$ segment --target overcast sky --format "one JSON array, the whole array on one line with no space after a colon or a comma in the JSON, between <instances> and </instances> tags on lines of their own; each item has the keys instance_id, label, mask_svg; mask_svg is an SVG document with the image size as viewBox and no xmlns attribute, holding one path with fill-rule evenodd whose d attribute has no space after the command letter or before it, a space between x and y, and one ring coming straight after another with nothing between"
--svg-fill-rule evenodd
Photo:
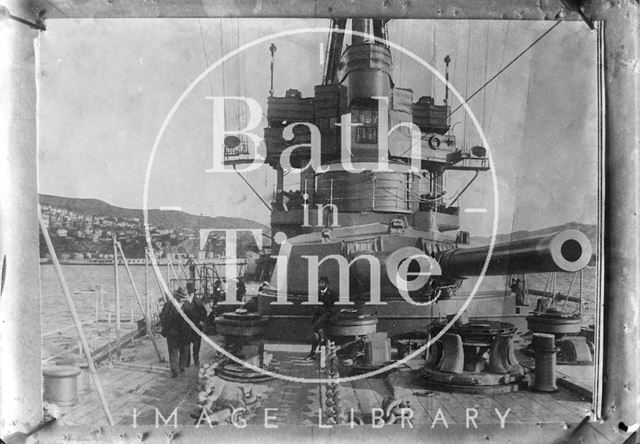
<instances>
[{"instance_id":1,"label":"overcast sky","mask_svg":"<svg viewBox=\"0 0 640 444\"><path fill-rule=\"evenodd\" d=\"M165 117L178 98L200 73L222 56L238 46L277 31L307 27L326 27L329 20L211 19L112 19L104 20L50 20L40 39L39 102L39 185L42 193L73 197L97 198L118 206L141 209L145 173L153 144ZM499 231L540 228L571 221L596 223L597 185L596 38L581 22L562 23L469 102L489 140L499 184L500 209ZM269 213L237 175L205 173L211 165L212 109L206 95L239 95L255 98L265 110L269 86L269 43L276 43L275 95L283 95L287 88L296 88L309 97L322 77L322 56L327 34L300 34L286 38L270 39L241 53L195 86L169 123L152 167L149 207L172 206L194 214L237 216L268 223ZM470 95L554 23L523 21L394 21L389 22L389 39L420 56L444 73L444 55L451 55L451 81L464 97ZM394 51L394 79L396 86L413 89L415 98L433 93L440 104L444 96L444 86L410 58ZM488 207L489 214L462 214L462 227L480 236L490 233L493 192L489 173L483 173L459 201L462 207ZM245 175L267 201L271 200L275 173L269 166ZM470 145L481 144L479 136L461 109L451 117L458 139ZM447 183L451 196L471 178L472 173L450 176ZM285 178L287 190L295 185ZM264 121L256 133L262 135Z\"/></svg>"}]
</instances>

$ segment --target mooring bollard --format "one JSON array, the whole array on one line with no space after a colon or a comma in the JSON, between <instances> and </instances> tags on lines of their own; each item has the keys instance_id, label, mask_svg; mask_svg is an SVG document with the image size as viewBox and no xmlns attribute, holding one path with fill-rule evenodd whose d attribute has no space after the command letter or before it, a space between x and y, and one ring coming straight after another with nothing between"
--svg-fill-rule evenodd
<instances>
[{"instance_id":1,"label":"mooring bollard","mask_svg":"<svg viewBox=\"0 0 640 444\"><path fill-rule=\"evenodd\" d=\"M553 392L557 391L555 370L556 370L556 354L558 350L555 346L555 336L552 334L538 333L534 333L533 338L533 346L535 353L535 380L533 390L543 392Z\"/></svg>"},{"instance_id":2,"label":"mooring bollard","mask_svg":"<svg viewBox=\"0 0 640 444\"><path fill-rule=\"evenodd\" d=\"M55 362L56 366L69 366L78 367L81 371L77 378L77 389L79 394L84 394L90 392L91 389L90 384L90 375L88 363L85 359L78 359L72 356L63 356L56 359Z\"/></svg>"},{"instance_id":3,"label":"mooring bollard","mask_svg":"<svg viewBox=\"0 0 640 444\"><path fill-rule=\"evenodd\" d=\"M78 401L78 395L77 378L81 371L78 367L66 365L43 368L44 384L44 400L58 405L64 407L75 405Z\"/></svg>"}]
</instances>

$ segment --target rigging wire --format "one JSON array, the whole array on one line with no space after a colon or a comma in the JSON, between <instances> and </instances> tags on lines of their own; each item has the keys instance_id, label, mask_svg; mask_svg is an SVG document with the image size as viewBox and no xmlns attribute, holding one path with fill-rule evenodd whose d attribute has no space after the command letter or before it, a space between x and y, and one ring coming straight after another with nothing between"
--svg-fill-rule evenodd
<instances>
[{"instance_id":1,"label":"rigging wire","mask_svg":"<svg viewBox=\"0 0 640 444\"><path fill-rule=\"evenodd\" d=\"M266 207L271 212L272 208L262 197L241 173L237 169L235 165L233 165L234 170L238 175ZM224 31L223 22L222 18L219 19L220 24L219 39L220 53L220 57L224 56L225 53L224 48L224 39L223 35ZM221 68L222 80L222 88L223 94L226 93L226 83L225 64L222 64ZM237 67L238 73L237 80L238 94L240 94L240 74L241 70L239 57L237 60ZM236 41L238 47L239 45L240 37L239 24L239 20L236 21ZM240 124L240 114L239 107L236 107L236 116L238 128ZM225 114L225 125L229 124L227 117ZM204 52L208 67L208 61L206 51ZM203 49L204 47L204 36L202 33L203 43ZM246 82L246 77L242 79Z\"/></svg>"},{"instance_id":2,"label":"rigging wire","mask_svg":"<svg viewBox=\"0 0 640 444\"><path fill-rule=\"evenodd\" d=\"M206 40L204 34L202 23L202 19L198 19L198 21L203 49L203 53L205 61L205 69L209 68L210 64L207 53L206 46ZM210 93L212 96L214 95L212 81L210 72L207 77Z\"/></svg>"},{"instance_id":3,"label":"rigging wire","mask_svg":"<svg viewBox=\"0 0 640 444\"><path fill-rule=\"evenodd\" d=\"M219 20L220 25L219 34L220 57L223 57L225 53L224 49L223 38L224 27L223 26L223 20L221 17ZM221 67L222 85L222 89L224 95L226 92L226 85L225 64L223 63ZM227 120L227 116L225 114L225 125L228 124Z\"/></svg>"},{"instance_id":4,"label":"rigging wire","mask_svg":"<svg viewBox=\"0 0 640 444\"><path fill-rule=\"evenodd\" d=\"M488 69L489 47L489 24L485 22L485 47L484 64L483 83L485 83L488 75ZM483 101L482 126L485 127L486 119L487 90L486 87L483 91Z\"/></svg>"},{"instance_id":5,"label":"rigging wire","mask_svg":"<svg viewBox=\"0 0 640 444\"><path fill-rule=\"evenodd\" d=\"M242 96L241 83L242 72L241 69L241 54L236 55L236 92L238 96ZM240 28L239 19L236 18L236 36L235 47L238 48L240 47ZM241 112L240 107L238 102L236 108L236 120L237 128L240 128Z\"/></svg>"},{"instance_id":6,"label":"rigging wire","mask_svg":"<svg viewBox=\"0 0 640 444\"><path fill-rule=\"evenodd\" d=\"M562 23L561 21L558 21L535 40L527 47L522 51L503 68L499 71L486 82L479 88L470 96L465 99L465 102L467 102L480 92L496 78L503 72L507 69L521 57L540 41L547 35L556 27ZM449 113L449 117L458 110L464 105L460 104L459 106Z\"/></svg>"},{"instance_id":7,"label":"rigging wire","mask_svg":"<svg viewBox=\"0 0 640 444\"><path fill-rule=\"evenodd\" d=\"M270 212L272 212L272 208L271 207L262 197L254 188L242 174L237 170L235 164L234 166L234 170L242 179L245 183L254 193L259 199L267 208Z\"/></svg>"},{"instance_id":8,"label":"rigging wire","mask_svg":"<svg viewBox=\"0 0 640 444\"><path fill-rule=\"evenodd\" d=\"M501 69L487 81L470 96L465 99L465 102L467 102L480 92L528 51L539 42L562 22L558 21L535 40L506 65ZM461 104L447 115L449 117L463 106L463 104ZM400 157L409 151L413 146L409 146L408 148L396 157ZM457 66L457 64L454 57L454 80ZM429 134L429 133L422 135L421 140L424 140ZM458 44L456 44L456 50L454 53L456 56ZM459 32L458 34L458 40L459 38Z\"/></svg>"},{"instance_id":9,"label":"rigging wire","mask_svg":"<svg viewBox=\"0 0 640 444\"><path fill-rule=\"evenodd\" d=\"M458 31L456 40L456 44L455 49L453 54L452 63L453 64L452 71L453 71L451 79L453 83L457 77L458 63L458 56L457 58L460 41L460 34L462 34Z\"/></svg>"},{"instance_id":10,"label":"rigging wire","mask_svg":"<svg viewBox=\"0 0 640 444\"><path fill-rule=\"evenodd\" d=\"M465 65L465 97L468 97L469 76L470 55L471 37L471 22L467 22L467 51ZM466 147L467 137L467 124L468 116L465 112L463 127L463 147Z\"/></svg>"},{"instance_id":11,"label":"rigging wire","mask_svg":"<svg viewBox=\"0 0 640 444\"><path fill-rule=\"evenodd\" d=\"M514 203L517 202L519 191L521 189L520 185L522 181L523 176L519 175L516 178L516 183L513 189L513 195ZM526 97L525 114L526 116L527 107L529 103L529 98L532 86L532 80L533 76L529 76L527 83ZM515 231L518 214L518 207L514 208L512 223L512 227L511 232L514 233ZM526 138L523 131L522 139ZM520 147L523 146L521 142ZM554 287L556 286L554 281ZM555 303L555 297L554 299L554 305ZM556 25L560 23L559 21Z\"/></svg>"},{"instance_id":12,"label":"rigging wire","mask_svg":"<svg viewBox=\"0 0 640 444\"><path fill-rule=\"evenodd\" d=\"M432 22L432 50L431 65L434 66L436 65L436 26L435 22ZM434 76L430 72L430 88L429 95L433 98L435 103L435 87Z\"/></svg>"},{"instance_id":13,"label":"rigging wire","mask_svg":"<svg viewBox=\"0 0 640 444\"><path fill-rule=\"evenodd\" d=\"M508 21L505 27L502 46L502 52L499 64L498 66L501 68L503 67L504 59L506 52L506 48L508 39L510 23ZM486 127L488 132L491 127L493 119L493 111L495 107L496 98L498 93L498 85L494 89L493 96L490 107L489 112L488 122Z\"/></svg>"},{"instance_id":14,"label":"rigging wire","mask_svg":"<svg viewBox=\"0 0 640 444\"><path fill-rule=\"evenodd\" d=\"M400 55L399 56L398 71L398 84L401 85L402 83L402 70L404 63L404 54L401 50L396 56ZM405 33L404 22L400 22L398 32L399 30L399 41L400 47L404 47L404 41Z\"/></svg>"}]
</instances>

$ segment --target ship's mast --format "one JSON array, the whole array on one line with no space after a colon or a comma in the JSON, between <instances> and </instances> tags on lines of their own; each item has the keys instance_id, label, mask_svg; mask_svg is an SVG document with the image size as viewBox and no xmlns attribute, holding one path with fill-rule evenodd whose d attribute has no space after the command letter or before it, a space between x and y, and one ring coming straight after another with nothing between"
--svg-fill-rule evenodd
<instances>
[{"instance_id":1,"label":"ship's mast","mask_svg":"<svg viewBox=\"0 0 640 444\"><path fill-rule=\"evenodd\" d=\"M387 41L386 21L381 19L351 19L352 36L346 38L348 22L344 19L331 20L321 84L315 87L313 97L303 97L298 90L288 89L283 97L269 96L265 140L267 151L267 163L277 171L277 185L272 214L272 230L285 232L289 237L318 230L329 223L330 215L316 215L330 207L350 224L379 222L385 224L400 216L408 220L417 228L434 233L459 229L458 208L444 205L444 173L451 170L465 170L480 171L488 169L488 159L457 147L455 138L449 131L449 103L437 104L431 96L419 97L414 103L413 90L394 85L392 53ZM289 147L297 147L287 151L291 166L298 169L310 164L311 157L311 134L307 126L294 123L314 124L320 135L320 162L323 170L309 166L300 173L299 190L284 190L282 156ZM293 132L293 140L285 140L282 135L288 126ZM322 223L304 223L302 208L305 204L308 219ZM388 158L386 167L378 168L381 156Z\"/></svg>"}]
</instances>

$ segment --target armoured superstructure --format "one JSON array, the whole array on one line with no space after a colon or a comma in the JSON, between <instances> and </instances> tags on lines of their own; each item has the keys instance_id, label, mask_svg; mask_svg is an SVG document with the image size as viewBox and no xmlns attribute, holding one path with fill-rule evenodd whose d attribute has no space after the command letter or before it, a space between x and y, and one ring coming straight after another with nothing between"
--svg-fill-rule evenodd
<instances>
[{"instance_id":1,"label":"armoured superstructure","mask_svg":"<svg viewBox=\"0 0 640 444\"><path fill-rule=\"evenodd\" d=\"M272 316L272 332L294 334L288 324L298 327L295 320L309 314L310 307L301 305L315 290L314 279L320 275L328 276L334 287L344 293L344 280L348 279L348 301L376 313L380 319L379 328L394 334L414 329L426 319L456 312L462 302L439 303L438 310L416 304L454 299L463 278L481 275L489 251L488 247L467 249L471 234L460 230L458 199L479 174L491 168L486 149L481 146L461 146L451 132L448 88L442 105L427 96L414 99L412 90L394 84L391 52L386 40L386 21L378 19L352 19L351 32L346 30L347 20L332 20L322 84L315 86L313 97L303 97L298 90L288 89L284 97L269 96L267 113L268 127L263 130L267 152L266 161L276 172L277 181L271 219L272 233L285 233L275 237L283 245L275 245L274 252L286 260L278 263L273 274L272 291L263 292L262 310ZM492 259L486 266L486 275L533 272L576 271L585 266L591 257L591 246L585 235L574 229L544 237L494 246ZM469 170L476 173L462 190L445 203L445 174ZM499 294L477 315L503 315L504 294ZM299 169L300 182L297 190L284 190L284 176L293 169ZM284 288L292 305L273 305L275 290ZM382 304L372 308L363 306L379 293ZM352 40L345 48L345 36L350 34ZM450 59L448 55L445 59L447 78ZM227 158L232 162L233 152L229 151ZM348 276L343 271L347 262Z\"/></svg>"}]
</instances>

